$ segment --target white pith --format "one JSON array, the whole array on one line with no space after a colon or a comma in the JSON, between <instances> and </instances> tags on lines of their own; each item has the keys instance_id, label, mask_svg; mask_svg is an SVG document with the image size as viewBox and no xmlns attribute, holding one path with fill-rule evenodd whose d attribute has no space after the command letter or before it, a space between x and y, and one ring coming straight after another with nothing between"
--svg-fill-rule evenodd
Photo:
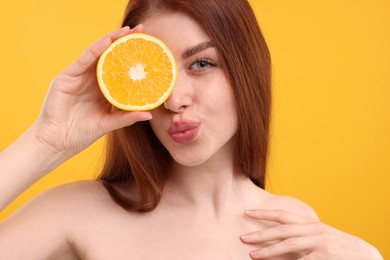
<instances>
[{"instance_id":1,"label":"white pith","mask_svg":"<svg viewBox=\"0 0 390 260\"><path fill-rule=\"evenodd\" d=\"M137 64L130 68L129 73L130 78L134 81L141 80L145 79L147 74L144 69L144 66L141 64Z\"/></svg>"}]
</instances>

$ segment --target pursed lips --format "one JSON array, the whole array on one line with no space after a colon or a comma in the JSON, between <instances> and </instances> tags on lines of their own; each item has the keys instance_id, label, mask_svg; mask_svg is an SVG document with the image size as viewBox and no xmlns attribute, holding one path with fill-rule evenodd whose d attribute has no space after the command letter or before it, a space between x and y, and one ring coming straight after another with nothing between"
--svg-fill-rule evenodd
<instances>
[{"instance_id":1,"label":"pursed lips","mask_svg":"<svg viewBox=\"0 0 390 260\"><path fill-rule=\"evenodd\" d=\"M174 142L181 144L184 144L194 140L197 135L200 128L200 123L198 122L187 120L179 120L181 121L176 121L172 123L168 130L168 133Z\"/></svg>"}]
</instances>

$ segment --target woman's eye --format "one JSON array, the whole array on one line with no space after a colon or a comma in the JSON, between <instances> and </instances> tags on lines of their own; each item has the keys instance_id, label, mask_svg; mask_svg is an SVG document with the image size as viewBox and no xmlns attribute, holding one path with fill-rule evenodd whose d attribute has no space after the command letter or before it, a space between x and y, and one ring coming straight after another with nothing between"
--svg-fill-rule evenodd
<instances>
[{"instance_id":1,"label":"woman's eye","mask_svg":"<svg viewBox=\"0 0 390 260\"><path fill-rule=\"evenodd\" d=\"M191 66L191 69L198 70L202 70L206 69L211 66L215 66L215 63L210 60L206 59L196 60Z\"/></svg>"}]
</instances>

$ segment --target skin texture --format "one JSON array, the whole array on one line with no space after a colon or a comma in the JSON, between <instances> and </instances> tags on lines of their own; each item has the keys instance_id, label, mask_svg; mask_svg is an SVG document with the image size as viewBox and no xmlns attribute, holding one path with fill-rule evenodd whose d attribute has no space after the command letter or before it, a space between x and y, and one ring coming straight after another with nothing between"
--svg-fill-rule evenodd
<instances>
[{"instance_id":1,"label":"skin texture","mask_svg":"<svg viewBox=\"0 0 390 260\"><path fill-rule=\"evenodd\" d=\"M144 25L132 30L138 32L145 31L161 38L172 50L179 65L179 78L174 92L164 105L150 112L136 113L110 110L108 104L99 92L94 71L98 57L113 40L132 31L128 28L123 28L101 39L86 50L82 57L53 80L40 116L35 124L0 156L0 171L7 181L7 185L1 186L1 205L6 206L18 192L29 185L109 131L143 120L149 120L157 136L166 147L175 161L161 201L155 210L147 213L138 213L125 211L113 202L106 190L100 183L93 181L76 182L52 189L38 196L0 225L0 253L8 259L246 259L346 259L382 259L374 247L358 238L334 229L320 222L312 209L304 203L293 198L273 195L257 187L248 179L234 175L232 163L232 141L237 127L235 110L232 104L230 86L218 61L218 55L212 47L187 57L183 57L184 51L200 43L210 40L197 23L182 13L161 13L143 21ZM171 125L176 120L196 121L200 126L194 138L184 144L173 141L168 132ZM133 190L122 186L122 191L129 196L133 196Z\"/></svg>"}]
</instances>

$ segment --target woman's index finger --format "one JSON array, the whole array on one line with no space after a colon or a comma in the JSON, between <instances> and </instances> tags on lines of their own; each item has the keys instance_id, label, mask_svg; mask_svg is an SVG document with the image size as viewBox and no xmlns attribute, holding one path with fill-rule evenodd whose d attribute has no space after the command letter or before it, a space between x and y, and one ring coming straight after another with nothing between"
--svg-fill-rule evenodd
<instances>
[{"instance_id":1,"label":"woman's index finger","mask_svg":"<svg viewBox=\"0 0 390 260\"><path fill-rule=\"evenodd\" d=\"M311 218L300 216L284 210L278 209L255 209L253 210L246 210L245 212L246 216L247 216L254 219L262 220L275 222L281 224L303 224L313 222L317 220Z\"/></svg>"},{"instance_id":2,"label":"woman's index finger","mask_svg":"<svg viewBox=\"0 0 390 260\"><path fill-rule=\"evenodd\" d=\"M81 75L91 68L91 66L95 66L96 63L102 53L109 47L112 42L121 37L133 31L127 26L126 26L112 32L94 43L87 48L83 53L78 60L71 64L64 72L67 76L76 77Z\"/></svg>"}]
</instances>

